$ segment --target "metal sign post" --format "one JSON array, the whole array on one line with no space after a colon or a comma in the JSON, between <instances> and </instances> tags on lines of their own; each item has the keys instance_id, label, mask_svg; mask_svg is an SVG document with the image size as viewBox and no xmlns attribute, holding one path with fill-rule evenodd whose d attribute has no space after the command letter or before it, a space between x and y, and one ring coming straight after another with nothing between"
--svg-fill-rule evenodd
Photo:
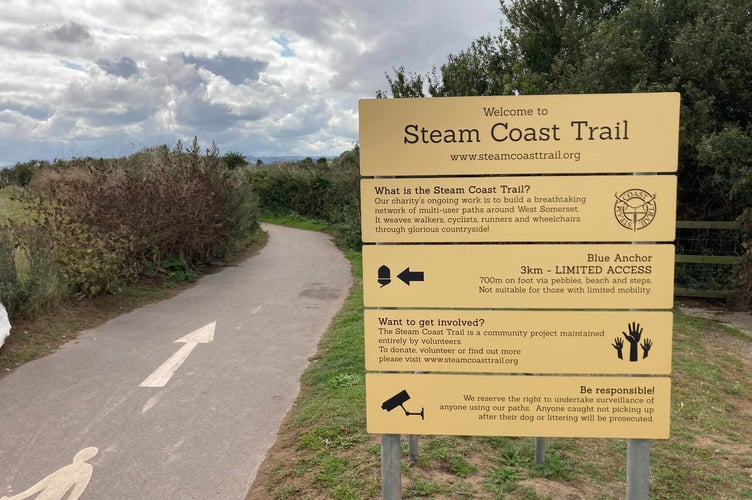
<instances>
[{"instance_id":1,"label":"metal sign post","mask_svg":"<svg viewBox=\"0 0 752 500\"><path fill-rule=\"evenodd\" d=\"M644 439L629 439L627 442L627 500L647 500L649 497L650 453L651 441Z\"/></svg>"},{"instance_id":2,"label":"metal sign post","mask_svg":"<svg viewBox=\"0 0 752 500\"><path fill-rule=\"evenodd\" d=\"M381 466L382 500L401 500L401 455L400 434L382 434L381 439Z\"/></svg>"}]
</instances>

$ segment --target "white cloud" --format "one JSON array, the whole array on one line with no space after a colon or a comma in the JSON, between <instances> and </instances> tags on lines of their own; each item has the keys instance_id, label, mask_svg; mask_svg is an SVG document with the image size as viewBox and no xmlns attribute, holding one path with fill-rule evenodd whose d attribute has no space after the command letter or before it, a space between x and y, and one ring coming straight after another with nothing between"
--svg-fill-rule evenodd
<instances>
[{"instance_id":1,"label":"white cloud","mask_svg":"<svg viewBox=\"0 0 752 500\"><path fill-rule=\"evenodd\" d=\"M0 135L14 138L13 148L2 140L0 165L31 159L22 156L32 150L42 156L129 154L132 149L154 144L149 141L171 142L177 137L199 137L203 143L215 139L223 151L234 150L249 155L337 155L357 142L357 101L387 87L384 74L401 65L421 74L445 62L447 55L465 49L479 35L498 31L498 2L491 0L467 0L461 4L446 0L384 0L377 2L342 0L230 0L222 2L149 0L103 0L85 3L74 0L39 2L30 10L26 0L6 0L0 29Z\"/></svg>"},{"instance_id":2,"label":"white cloud","mask_svg":"<svg viewBox=\"0 0 752 500\"><path fill-rule=\"evenodd\" d=\"M88 27L85 25L71 21L47 30L46 35L49 38L58 42L72 44L88 42L91 38Z\"/></svg>"},{"instance_id":3,"label":"white cloud","mask_svg":"<svg viewBox=\"0 0 752 500\"><path fill-rule=\"evenodd\" d=\"M110 74L127 78L137 74L139 70L136 61L129 57L124 56L115 61L105 58L97 59L96 64L106 72Z\"/></svg>"}]
</instances>

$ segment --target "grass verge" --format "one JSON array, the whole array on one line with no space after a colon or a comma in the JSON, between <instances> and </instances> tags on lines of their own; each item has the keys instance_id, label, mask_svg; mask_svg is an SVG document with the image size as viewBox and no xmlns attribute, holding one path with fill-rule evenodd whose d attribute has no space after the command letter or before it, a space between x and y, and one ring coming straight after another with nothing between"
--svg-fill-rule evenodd
<instances>
[{"instance_id":1,"label":"grass verge","mask_svg":"<svg viewBox=\"0 0 752 500\"><path fill-rule=\"evenodd\" d=\"M671 439L652 442L650 491L652 499L752 498L752 383L748 377L752 363L752 341L737 331L714 322L688 316L675 311ZM260 469L247 499L380 499L380 440L365 431L364 357L360 253L350 253L356 280L350 295L304 375L297 403L282 425L277 440ZM548 439L544 464L534 464L535 446L532 438L440 436L420 436L417 463L407 465L407 442L403 435L403 499L497 499L601 499L624 498L626 490L626 441L605 439Z\"/></svg>"},{"instance_id":2,"label":"grass verge","mask_svg":"<svg viewBox=\"0 0 752 500\"><path fill-rule=\"evenodd\" d=\"M263 214L261 220L268 223L282 225L295 228L317 231L328 232L331 230L330 226L326 223L321 221L313 220L300 216L296 214L280 215Z\"/></svg>"}]
</instances>

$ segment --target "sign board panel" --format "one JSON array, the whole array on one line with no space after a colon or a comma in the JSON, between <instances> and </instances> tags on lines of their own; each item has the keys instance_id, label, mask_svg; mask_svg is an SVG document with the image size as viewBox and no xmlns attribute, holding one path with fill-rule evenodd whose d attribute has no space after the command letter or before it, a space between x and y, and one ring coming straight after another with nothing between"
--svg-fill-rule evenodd
<instances>
[{"instance_id":1,"label":"sign board panel","mask_svg":"<svg viewBox=\"0 0 752 500\"><path fill-rule=\"evenodd\" d=\"M585 173L674 172L677 168L679 105L679 93L619 94L463 97L418 99L364 99L359 102L360 126L360 169L363 176L401 176L541 173Z\"/></svg>"},{"instance_id":2,"label":"sign board panel","mask_svg":"<svg viewBox=\"0 0 752 500\"><path fill-rule=\"evenodd\" d=\"M670 309L673 303L674 246L666 244L652 245L607 244L471 245L368 245L363 247L363 282L365 307L533 308L564 309Z\"/></svg>"},{"instance_id":3,"label":"sign board panel","mask_svg":"<svg viewBox=\"0 0 752 500\"><path fill-rule=\"evenodd\" d=\"M371 433L400 434L564 437L628 438L636 439L668 439L670 423L670 379L666 377L589 377L502 375L465 375L368 373L366 379L367 432Z\"/></svg>"},{"instance_id":4,"label":"sign board panel","mask_svg":"<svg viewBox=\"0 0 752 500\"><path fill-rule=\"evenodd\" d=\"M591 241L608 242L631 241L673 241L675 236L676 198L677 187L675 175L647 176L620 175L616 176L552 176L395 179L362 179L361 184L361 202L363 242L502 242L540 241L553 242Z\"/></svg>"},{"instance_id":5,"label":"sign board panel","mask_svg":"<svg viewBox=\"0 0 752 500\"><path fill-rule=\"evenodd\" d=\"M382 310L365 310L365 368L374 371L413 371L487 373L636 374L671 374L672 336L672 313L668 311L601 312L595 311L535 311L447 310Z\"/></svg>"}]
</instances>

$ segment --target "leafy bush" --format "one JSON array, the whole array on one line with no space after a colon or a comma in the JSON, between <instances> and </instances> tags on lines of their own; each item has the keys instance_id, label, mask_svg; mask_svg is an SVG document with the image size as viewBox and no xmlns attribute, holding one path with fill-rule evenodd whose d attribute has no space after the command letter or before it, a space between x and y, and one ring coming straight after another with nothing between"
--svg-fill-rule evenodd
<instances>
[{"instance_id":1,"label":"leafy bush","mask_svg":"<svg viewBox=\"0 0 752 500\"><path fill-rule=\"evenodd\" d=\"M739 214L747 207L752 206L752 126L745 132L735 125L726 127L719 132L709 134L703 138L698 147L698 163L707 172L712 172L709 184L719 193L724 195L719 197L719 204L725 213L734 214Z\"/></svg>"},{"instance_id":2,"label":"leafy bush","mask_svg":"<svg viewBox=\"0 0 752 500\"><path fill-rule=\"evenodd\" d=\"M359 148L355 146L353 150L343 153L330 164L325 161L314 162L309 158L297 163L286 163L250 170L248 174L254 190L258 195L261 209L268 214L279 216L294 214L329 223L335 228L335 237L339 244L347 248L359 248L361 241L360 225Z\"/></svg>"},{"instance_id":3,"label":"leafy bush","mask_svg":"<svg viewBox=\"0 0 752 500\"><path fill-rule=\"evenodd\" d=\"M10 168L0 170L0 188L12 185L23 187L29 184L33 176L35 170L43 166L48 165L47 161L33 160L28 162L18 163Z\"/></svg>"},{"instance_id":4,"label":"leafy bush","mask_svg":"<svg viewBox=\"0 0 752 500\"><path fill-rule=\"evenodd\" d=\"M5 307L11 320L15 318L30 318L42 311L47 310L60 302L64 296L64 292L53 250L44 231L34 227L13 227L5 226L0 228L0 301Z\"/></svg>"},{"instance_id":5,"label":"leafy bush","mask_svg":"<svg viewBox=\"0 0 752 500\"><path fill-rule=\"evenodd\" d=\"M143 150L130 157L112 160L81 158L53 163L32 162L2 177L4 183L28 185L4 191L2 202L13 208L0 221L0 297L11 317L30 317L68 297L85 298L116 291L123 285L151 272L158 272L178 281L193 281L196 277L196 268L245 248L258 231L258 202L248 177L242 169L231 170L214 144L202 155L196 138L188 149L179 142L173 149L163 146Z\"/></svg>"},{"instance_id":6,"label":"leafy bush","mask_svg":"<svg viewBox=\"0 0 752 500\"><path fill-rule=\"evenodd\" d=\"M72 222L91 229L99 237L83 236L79 242L88 251L97 253L101 265L116 265L125 277L142 270L144 262L150 262L156 269L165 260L177 255L185 270L194 269L237 249L245 243L258 228L256 199L245 176L227 168L214 145L202 156L196 139L186 151L180 142L171 150L165 146L149 148L121 161L87 159L69 163L66 169L51 170L36 176L32 183L33 188L55 202Z\"/></svg>"},{"instance_id":7,"label":"leafy bush","mask_svg":"<svg viewBox=\"0 0 752 500\"><path fill-rule=\"evenodd\" d=\"M228 168L232 170L246 166L248 162L246 158L242 153L236 152L227 152L222 158L225 164Z\"/></svg>"},{"instance_id":8,"label":"leafy bush","mask_svg":"<svg viewBox=\"0 0 752 500\"><path fill-rule=\"evenodd\" d=\"M740 303L739 305L749 307L752 303L752 209L747 208L740 218L742 226L741 230L743 253L737 266L737 276L738 286L740 293L739 299Z\"/></svg>"},{"instance_id":9,"label":"leafy bush","mask_svg":"<svg viewBox=\"0 0 752 500\"><path fill-rule=\"evenodd\" d=\"M29 260L33 262L41 257L54 263L58 277L66 294L76 297L91 297L100 293L116 291L120 285L128 281L134 276L134 270L128 263L128 257L132 250L133 240L122 231L115 233L102 233L66 211L64 207L31 191L18 191L13 198L23 206L30 215L30 230L36 235L33 246L27 243L25 248ZM63 183L61 187L71 188Z\"/></svg>"}]
</instances>

